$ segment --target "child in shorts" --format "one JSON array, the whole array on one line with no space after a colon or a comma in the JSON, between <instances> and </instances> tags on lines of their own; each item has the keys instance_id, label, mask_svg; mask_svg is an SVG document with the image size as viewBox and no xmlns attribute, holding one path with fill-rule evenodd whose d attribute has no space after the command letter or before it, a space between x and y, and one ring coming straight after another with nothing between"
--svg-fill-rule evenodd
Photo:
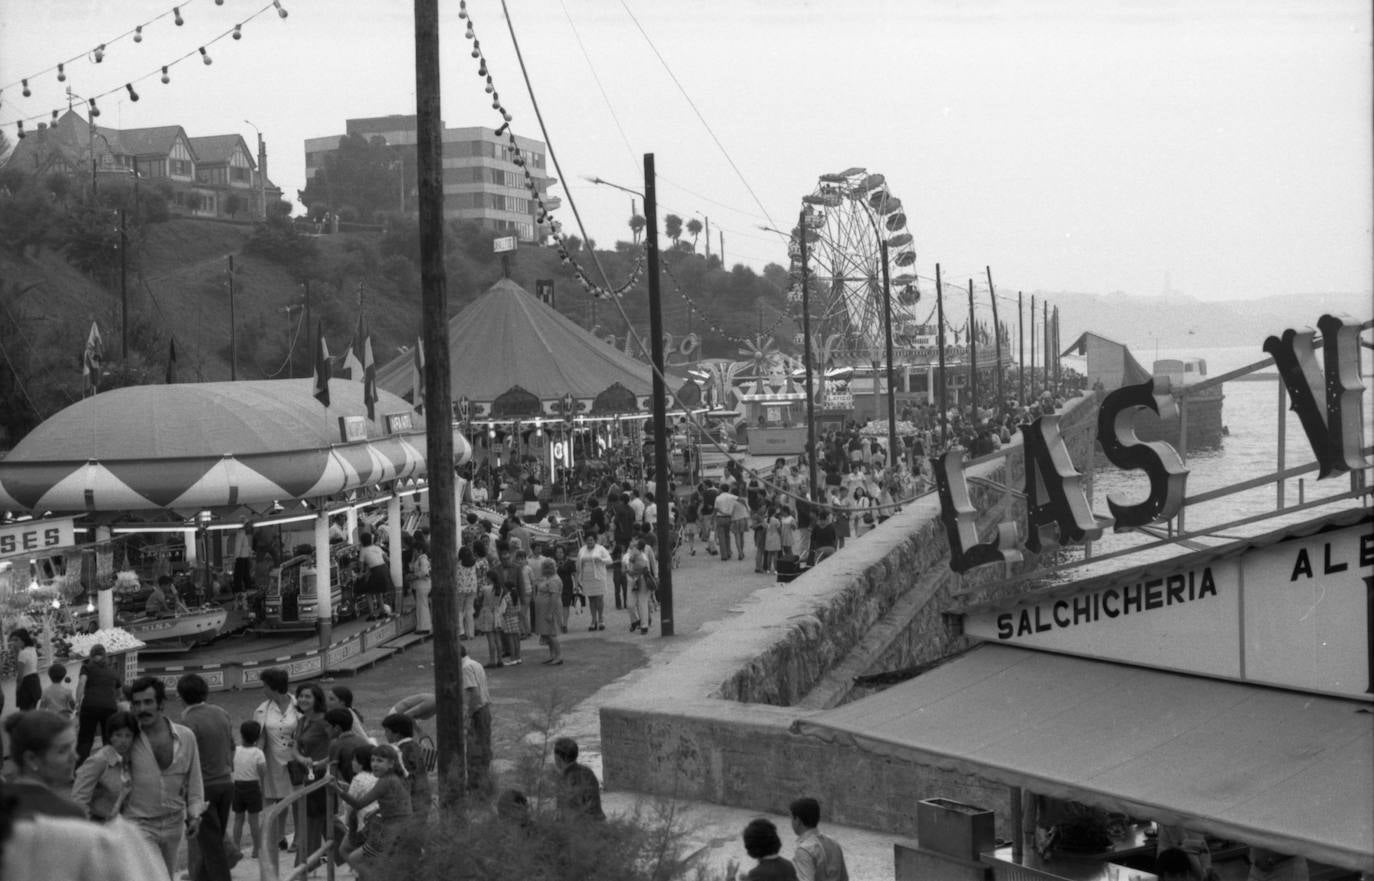
<instances>
[{"instance_id":1,"label":"child in shorts","mask_svg":"<svg viewBox=\"0 0 1374 881\"><path fill-rule=\"evenodd\" d=\"M258 745L262 730L260 723L249 719L240 725L241 744L234 751L232 772L233 790L232 802L233 822L232 838L236 845L240 844L246 814L253 844L251 856L258 859L261 847L261 831L260 816L263 806L263 781L267 773L264 752Z\"/></svg>"},{"instance_id":2,"label":"child in shorts","mask_svg":"<svg viewBox=\"0 0 1374 881\"><path fill-rule=\"evenodd\" d=\"M37 708L54 712L69 720L74 717L76 706L75 698L70 688L66 685L67 671L66 667L59 663L53 663L48 670L50 683L43 691Z\"/></svg>"}]
</instances>

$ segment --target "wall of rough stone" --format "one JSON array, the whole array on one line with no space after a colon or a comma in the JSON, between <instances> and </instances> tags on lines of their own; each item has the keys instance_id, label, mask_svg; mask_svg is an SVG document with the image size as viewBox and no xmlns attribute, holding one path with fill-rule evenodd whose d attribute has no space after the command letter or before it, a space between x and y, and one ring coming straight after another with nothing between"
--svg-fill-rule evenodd
<instances>
[{"instance_id":1,"label":"wall of rough stone","mask_svg":"<svg viewBox=\"0 0 1374 881\"><path fill-rule=\"evenodd\" d=\"M1000 835L1009 813L1007 787L934 767L865 753L853 747L789 733L793 722L864 694L852 685L856 676L907 668L954 654L969 647L953 616L964 594L976 590L984 598L1019 589L1015 573L1035 565L1033 557L1016 566L989 566L961 576L950 571L938 500L932 495L912 504L793 583L759 590L746 614L725 621L671 663L651 671L630 695L601 709L603 765L606 786L777 812L801 792L821 798L832 821L913 836L917 801L938 795L997 811ZM1003 457L969 466L970 492L985 536L996 522L1022 517L1024 503L1006 488L1023 489L1024 466L1018 442ZM1075 463L1083 463L1094 437L1096 402L1089 396L1071 402L1060 422Z\"/></svg>"}]
</instances>

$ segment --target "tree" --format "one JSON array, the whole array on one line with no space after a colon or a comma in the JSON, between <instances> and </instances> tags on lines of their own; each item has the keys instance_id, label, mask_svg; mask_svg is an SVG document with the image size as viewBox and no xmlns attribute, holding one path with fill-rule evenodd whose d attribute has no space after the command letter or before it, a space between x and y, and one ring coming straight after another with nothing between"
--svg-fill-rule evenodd
<instances>
[{"instance_id":1,"label":"tree","mask_svg":"<svg viewBox=\"0 0 1374 881\"><path fill-rule=\"evenodd\" d=\"M237 213L243 209L243 198L237 193L231 193L225 198L224 209L232 220Z\"/></svg>"},{"instance_id":2,"label":"tree","mask_svg":"<svg viewBox=\"0 0 1374 881\"><path fill-rule=\"evenodd\" d=\"M633 234L633 244L637 245L646 225L646 220L642 215L634 214L629 220L629 225Z\"/></svg>"},{"instance_id":3,"label":"tree","mask_svg":"<svg viewBox=\"0 0 1374 881\"><path fill-rule=\"evenodd\" d=\"M683 232L683 219L679 216L671 213L666 215L664 222L664 232L667 237L671 239L676 247Z\"/></svg>"},{"instance_id":4,"label":"tree","mask_svg":"<svg viewBox=\"0 0 1374 881\"><path fill-rule=\"evenodd\" d=\"M692 250L695 251L699 235L703 230L703 225L700 220L694 218L686 222L686 231L692 238Z\"/></svg>"},{"instance_id":5,"label":"tree","mask_svg":"<svg viewBox=\"0 0 1374 881\"><path fill-rule=\"evenodd\" d=\"M379 212L396 210L401 206L396 168L397 156L381 137L370 139L354 134L341 137L337 151L325 155L324 165L307 181L306 188L299 192L300 200L313 212L317 205L324 205L327 210L344 214L343 208L350 208L361 222L370 223Z\"/></svg>"}]
</instances>

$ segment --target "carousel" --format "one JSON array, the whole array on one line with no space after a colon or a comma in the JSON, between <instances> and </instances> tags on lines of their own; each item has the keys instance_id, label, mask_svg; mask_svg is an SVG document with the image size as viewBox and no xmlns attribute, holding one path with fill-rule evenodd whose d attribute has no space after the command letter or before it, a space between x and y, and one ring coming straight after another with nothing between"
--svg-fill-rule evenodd
<instances>
[{"instance_id":1,"label":"carousel","mask_svg":"<svg viewBox=\"0 0 1374 881\"><path fill-rule=\"evenodd\" d=\"M215 638L229 613L213 600L216 581L225 574L224 540L239 530L269 530L307 540L295 589L314 593L296 604L310 607L324 641L337 606L337 592L319 589L313 572L337 570L329 539L329 515L345 510L354 519L358 508L381 499L399 524L399 496L419 490L425 469L425 422L407 402L381 390L370 418L360 382L332 381L329 408L314 399L312 379L132 386L91 396L63 410L32 431L0 463L0 511L4 511L0 559L0 628L7 634L21 625L42 636L39 653L47 660L75 657L99 640L110 652L186 648ZM392 576L400 584L400 529L392 530ZM172 595L150 604L148 596L170 576ZM282 585L280 562L265 581Z\"/></svg>"}]
</instances>

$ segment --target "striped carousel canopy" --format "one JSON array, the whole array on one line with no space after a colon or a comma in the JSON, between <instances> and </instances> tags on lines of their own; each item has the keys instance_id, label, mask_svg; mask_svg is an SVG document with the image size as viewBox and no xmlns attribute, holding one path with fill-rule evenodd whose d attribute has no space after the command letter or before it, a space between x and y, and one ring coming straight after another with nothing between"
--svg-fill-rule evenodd
<instances>
[{"instance_id":1,"label":"striped carousel canopy","mask_svg":"<svg viewBox=\"0 0 1374 881\"><path fill-rule=\"evenodd\" d=\"M33 430L0 463L0 509L63 512L170 510L187 515L200 510L322 497L425 473L425 422L404 400L380 390L373 420L367 420L362 383L336 380L330 382L331 406L327 409L314 398L312 379L133 386L100 393L64 409ZM388 434L388 414L408 415L411 427ZM346 423L354 440L343 441Z\"/></svg>"}]
</instances>

